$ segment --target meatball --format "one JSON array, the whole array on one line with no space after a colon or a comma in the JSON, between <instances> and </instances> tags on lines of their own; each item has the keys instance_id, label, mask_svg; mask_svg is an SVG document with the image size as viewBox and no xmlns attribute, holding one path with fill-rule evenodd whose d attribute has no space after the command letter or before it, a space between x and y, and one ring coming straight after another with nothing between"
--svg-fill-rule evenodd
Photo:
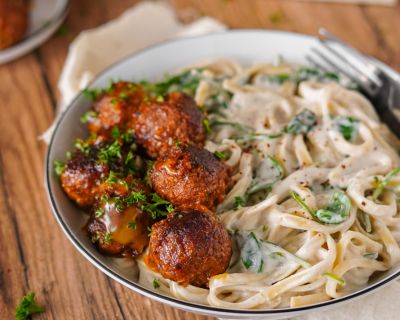
<instances>
[{"instance_id":1,"label":"meatball","mask_svg":"<svg viewBox=\"0 0 400 320\"><path fill-rule=\"evenodd\" d=\"M93 243L96 243L100 251L112 255L116 255L134 257L142 253L149 241L149 229L152 223L150 216L134 205L121 209L117 203L118 200L111 199L105 202L100 205L95 207L95 210L87 226L87 230Z\"/></svg>"},{"instance_id":2,"label":"meatball","mask_svg":"<svg viewBox=\"0 0 400 320\"><path fill-rule=\"evenodd\" d=\"M122 145L119 141L107 142L100 140L85 140L77 139L75 146L75 150L70 158L64 166L60 176L61 185L68 196L82 208L87 208L93 205L100 193L107 189L108 184L103 182L117 179L119 182L123 176L131 174L139 174L140 169L135 162L137 157L133 153L129 147ZM117 188L113 185L113 189Z\"/></svg>"},{"instance_id":3,"label":"meatball","mask_svg":"<svg viewBox=\"0 0 400 320\"><path fill-rule=\"evenodd\" d=\"M229 264L232 252L231 243L228 233L223 224L212 215L208 213L195 211L182 211L171 214L165 219L154 224L151 233L148 254L145 259L146 262L150 268L160 273L164 278L172 280L184 286L191 284L200 287L207 287L209 279L213 276L225 272Z\"/></svg>"},{"instance_id":4,"label":"meatball","mask_svg":"<svg viewBox=\"0 0 400 320\"><path fill-rule=\"evenodd\" d=\"M143 100L145 96L144 90L139 86L130 82L121 81L112 84L109 89L104 91L93 105L94 114L89 114L87 119L89 130L92 134L96 134L108 138L112 137L113 129L116 128L123 133L126 129L127 123L129 122Z\"/></svg>"},{"instance_id":5,"label":"meatball","mask_svg":"<svg viewBox=\"0 0 400 320\"><path fill-rule=\"evenodd\" d=\"M26 32L28 26L29 2L28 0L0 0L0 49L3 49L9 47L15 43L22 39Z\"/></svg>"},{"instance_id":6,"label":"meatball","mask_svg":"<svg viewBox=\"0 0 400 320\"><path fill-rule=\"evenodd\" d=\"M70 199L77 203L81 207L85 208L93 205L101 189L100 187L103 180L107 178L109 174L109 167L107 163L97 161L97 152L96 148L91 148L86 151L78 150L74 152L70 160L65 165L60 177L62 187Z\"/></svg>"},{"instance_id":7,"label":"meatball","mask_svg":"<svg viewBox=\"0 0 400 320\"><path fill-rule=\"evenodd\" d=\"M208 210L213 210L223 199L227 191L230 181L229 168L225 163L218 160L212 153L205 149L201 149L194 146L182 146L171 149L166 155L162 156L155 162L150 174L150 180L153 188L160 196L169 201L177 208L190 208L202 211Z\"/></svg>"},{"instance_id":8,"label":"meatball","mask_svg":"<svg viewBox=\"0 0 400 320\"><path fill-rule=\"evenodd\" d=\"M188 95L181 93L174 92L166 95L165 98L160 97L141 104L137 113L132 122L132 127L138 142L144 146L149 156L156 157L165 153L175 144L180 143L184 144L188 143L203 147L206 137L206 133L203 124L203 115L196 105L195 101Z\"/></svg>"}]
</instances>

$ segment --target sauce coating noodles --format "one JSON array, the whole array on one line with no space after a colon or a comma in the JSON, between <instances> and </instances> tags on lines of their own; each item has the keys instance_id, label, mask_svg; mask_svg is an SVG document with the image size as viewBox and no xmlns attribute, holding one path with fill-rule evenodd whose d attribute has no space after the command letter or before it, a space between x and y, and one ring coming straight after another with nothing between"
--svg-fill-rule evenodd
<instances>
[{"instance_id":1,"label":"sauce coating noodles","mask_svg":"<svg viewBox=\"0 0 400 320\"><path fill-rule=\"evenodd\" d=\"M205 147L231 166L234 185L216 211L219 218L231 233L234 252L229 269L223 274L211 278L208 289L191 286L182 287L147 268L143 261L138 260L141 283L149 287L156 278L160 286L156 289L180 299L218 307L246 309L264 309L303 306L343 296L366 285L373 273L390 269L400 261L400 175L399 140L382 124L369 101L353 88L351 83L336 75L298 66L282 64L259 64L247 69L230 60L220 60L187 68L198 83L195 93L196 103L206 110L211 130Z\"/></svg>"}]
</instances>

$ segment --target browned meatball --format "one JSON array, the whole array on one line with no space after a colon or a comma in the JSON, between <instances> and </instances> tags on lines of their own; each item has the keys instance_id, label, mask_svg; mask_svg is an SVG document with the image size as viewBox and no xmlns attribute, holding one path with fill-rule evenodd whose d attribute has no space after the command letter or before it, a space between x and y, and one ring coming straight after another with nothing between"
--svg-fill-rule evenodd
<instances>
[{"instance_id":1,"label":"browned meatball","mask_svg":"<svg viewBox=\"0 0 400 320\"><path fill-rule=\"evenodd\" d=\"M0 0L0 49L3 49L9 47L15 43L22 39L26 32L28 26L29 2L31 1L25 0Z\"/></svg>"},{"instance_id":2,"label":"browned meatball","mask_svg":"<svg viewBox=\"0 0 400 320\"><path fill-rule=\"evenodd\" d=\"M193 211L183 211L171 214L165 219L153 225L150 238L149 249L148 255L146 261L149 267L159 272L164 278L172 280L184 286L190 284L201 287L207 287L210 277L223 273L228 267L232 252L231 243L228 233L224 226L212 215L208 213Z\"/></svg>"},{"instance_id":3,"label":"browned meatball","mask_svg":"<svg viewBox=\"0 0 400 320\"><path fill-rule=\"evenodd\" d=\"M150 178L152 186L159 195L169 201L178 208L191 208L203 211L208 209L213 210L223 199L227 191L230 180L229 169L225 163L218 161L212 153L205 149L201 149L194 146L182 146L171 149L169 153L159 158L155 163L150 173Z\"/></svg>"},{"instance_id":4,"label":"browned meatball","mask_svg":"<svg viewBox=\"0 0 400 320\"><path fill-rule=\"evenodd\" d=\"M111 255L129 256L133 257L141 253L149 241L149 233L148 229L153 222L149 214L142 211L140 208L149 192L148 187L141 181L131 175L123 178L115 179L111 182L104 182L101 187L102 193L92 210L92 214L87 226L87 230L93 242L96 243L101 251Z\"/></svg>"},{"instance_id":5,"label":"browned meatball","mask_svg":"<svg viewBox=\"0 0 400 320\"><path fill-rule=\"evenodd\" d=\"M60 177L62 187L70 199L77 203L79 206L84 208L92 206L96 200L96 198L101 190L100 187L103 180L107 178L109 174L109 167L107 163L97 161L97 152L96 148L91 148L89 152L86 153L80 150L74 152L71 159L65 164L64 169Z\"/></svg>"},{"instance_id":6,"label":"browned meatball","mask_svg":"<svg viewBox=\"0 0 400 320\"><path fill-rule=\"evenodd\" d=\"M141 104L137 113L133 120L132 125L137 141L144 146L149 156L156 157L165 153L176 143L190 143L202 147L206 138L206 133L203 124L203 115L200 111L191 97L183 93L172 92L168 94L162 99L155 99Z\"/></svg>"},{"instance_id":7,"label":"browned meatball","mask_svg":"<svg viewBox=\"0 0 400 320\"><path fill-rule=\"evenodd\" d=\"M113 255L127 256L134 257L142 253L149 241L149 233L148 229L152 223L150 216L142 211L137 206L133 205L123 209L122 211L118 211L115 204L115 200L110 200L110 202L106 202L96 208L95 212L89 221L87 228L89 234L91 238L92 242L96 243L101 251L108 254Z\"/></svg>"},{"instance_id":8,"label":"browned meatball","mask_svg":"<svg viewBox=\"0 0 400 320\"><path fill-rule=\"evenodd\" d=\"M122 132L126 130L127 123L129 122L143 100L145 96L144 90L139 86L133 83L124 81L113 83L111 87L103 92L94 104L93 109L95 113L87 119L90 132L108 138L112 136L112 131L114 127L119 129Z\"/></svg>"}]
</instances>

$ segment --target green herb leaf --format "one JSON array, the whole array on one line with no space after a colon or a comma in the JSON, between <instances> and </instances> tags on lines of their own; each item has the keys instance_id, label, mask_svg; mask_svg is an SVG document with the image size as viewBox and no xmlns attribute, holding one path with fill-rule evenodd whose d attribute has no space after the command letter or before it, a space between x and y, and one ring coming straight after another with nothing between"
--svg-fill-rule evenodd
<instances>
[{"instance_id":1,"label":"green herb leaf","mask_svg":"<svg viewBox=\"0 0 400 320\"><path fill-rule=\"evenodd\" d=\"M54 163L54 170L58 178L59 177L62 175L62 174L64 170L65 166L65 165L62 161L58 160L55 160Z\"/></svg>"},{"instance_id":2,"label":"green herb leaf","mask_svg":"<svg viewBox=\"0 0 400 320\"><path fill-rule=\"evenodd\" d=\"M241 260L243 265L246 269L250 269L255 272L262 272L263 260L262 254L260 249L260 245L254 233L250 232L241 250Z\"/></svg>"},{"instance_id":3,"label":"green herb leaf","mask_svg":"<svg viewBox=\"0 0 400 320\"><path fill-rule=\"evenodd\" d=\"M249 194L253 194L260 191L270 190L275 183L283 178L284 174L284 170L282 166L278 160L270 156L268 156L266 160L270 165L271 163L271 168L269 168L269 171L273 171L272 170L276 172L275 176L273 180L270 179L259 182L257 182L251 187L250 188L247 193Z\"/></svg>"},{"instance_id":4,"label":"green herb leaf","mask_svg":"<svg viewBox=\"0 0 400 320\"><path fill-rule=\"evenodd\" d=\"M130 206L136 203L141 202L145 202L147 198L143 190L141 190L137 192L133 192L133 190L127 198L125 198L125 203L126 201L127 206Z\"/></svg>"},{"instance_id":5,"label":"green herb leaf","mask_svg":"<svg viewBox=\"0 0 400 320\"><path fill-rule=\"evenodd\" d=\"M107 183L116 183L118 178L118 174L111 170L110 170L108 178L104 181Z\"/></svg>"},{"instance_id":6,"label":"green herb leaf","mask_svg":"<svg viewBox=\"0 0 400 320\"><path fill-rule=\"evenodd\" d=\"M365 212L361 212L359 216L360 217L360 221L364 229L367 233L371 233L372 231L372 224L370 218L370 216Z\"/></svg>"},{"instance_id":7,"label":"green herb leaf","mask_svg":"<svg viewBox=\"0 0 400 320\"><path fill-rule=\"evenodd\" d=\"M86 97L93 101L97 100L101 94L101 91L98 89L94 89L84 88L86 89L82 90L82 94Z\"/></svg>"},{"instance_id":8,"label":"green herb leaf","mask_svg":"<svg viewBox=\"0 0 400 320\"><path fill-rule=\"evenodd\" d=\"M210 134L212 132L211 127L209 121L209 119L208 118L204 118L203 121L203 126L207 134Z\"/></svg>"},{"instance_id":9,"label":"green herb leaf","mask_svg":"<svg viewBox=\"0 0 400 320\"><path fill-rule=\"evenodd\" d=\"M44 307L38 305L35 298L35 294L32 292L30 292L22 298L20 302L15 311L15 316L16 320L24 320L28 319L31 315L44 312L45 311Z\"/></svg>"},{"instance_id":10,"label":"green herb leaf","mask_svg":"<svg viewBox=\"0 0 400 320\"><path fill-rule=\"evenodd\" d=\"M174 211L174 207L166 200L161 198L157 193L153 193L152 196L151 201L147 202L146 204L142 205L141 209L146 212L149 213L154 220L159 218L164 217L168 214Z\"/></svg>"},{"instance_id":11,"label":"green herb leaf","mask_svg":"<svg viewBox=\"0 0 400 320\"><path fill-rule=\"evenodd\" d=\"M263 79L265 79L269 82L271 83L282 84L287 81L290 80L291 80L291 76L288 74L269 74L263 76Z\"/></svg>"},{"instance_id":12,"label":"green herb leaf","mask_svg":"<svg viewBox=\"0 0 400 320\"><path fill-rule=\"evenodd\" d=\"M121 158L121 147L118 141L114 141L112 144L106 147L101 149L98 154L99 161L100 160L106 162L104 163L112 162L117 158Z\"/></svg>"},{"instance_id":13,"label":"green herb leaf","mask_svg":"<svg viewBox=\"0 0 400 320\"><path fill-rule=\"evenodd\" d=\"M372 196L372 200L377 201L379 197L384 191L388 183L395 177L400 173L400 167L399 167L395 169L394 169L387 174L383 179L383 180L379 182L378 186L374 191Z\"/></svg>"},{"instance_id":14,"label":"green herb leaf","mask_svg":"<svg viewBox=\"0 0 400 320\"><path fill-rule=\"evenodd\" d=\"M346 140L350 141L351 140L356 136L358 130L359 122L358 120L351 117L344 117L342 116L337 118L335 122L338 130Z\"/></svg>"},{"instance_id":15,"label":"green herb leaf","mask_svg":"<svg viewBox=\"0 0 400 320\"><path fill-rule=\"evenodd\" d=\"M107 232L104 237L104 243L108 245L111 244L112 240L112 236L111 232Z\"/></svg>"},{"instance_id":16,"label":"green herb leaf","mask_svg":"<svg viewBox=\"0 0 400 320\"><path fill-rule=\"evenodd\" d=\"M101 218L104 214L105 212L103 208L97 208L95 212L95 217L97 218Z\"/></svg>"},{"instance_id":17,"label":"green herb leaf","mask_svg":"<svg viewBox=\"0 0 400 320\"><path fill-rule=\"evenodd\" d=\"M215 150L214 155L218 160L222 161L226 159L227 157L227 155L223 152L216 151Z\"/></svg>"},{"instance_id":18,"label":"green herb leaf","mask_svg":"<svg viewBox=\"0 0 400 320\"><path fill-rule=\"evenodd\" d=\"M128 100L129 99L129 95L127 93L123 92L122 91L119 95L119 99L120 98L124 100Z\"/></svg>"},{"instance_id":19,"label":"green herb leaf","mask_svg":"<svg viewBox=\"0 0 400 320\"><path fill-rule=\"evenodd\" d=\"M305 109L299 113L291 120L290 121L284 131L287 133L294 134L305 134L309 132L317 123L316 114L311 111L307 109Z\"/></svg>"},{"instance_id":20,"label":"green herb leaf","mask_svg":"<svg viewBox=\"0 0 400 320\"><path fill-rule=\"evenodd\" d=\"M291 196L299 205L301 207L308 212L314 217L315 217L315 213L314 210L311 209L300 196L299 194L293 191L291 191L290 194Z\"/></svg>"},{"instance_id":21,"label":"green herb leaf","mask_svg":"<svg viewBox=\"0 0 400 320\"><path fill-rule=\"evenodd\" d=\"M333 280L334 281L341 286L345 286L346 285L345 281L336 275L332 273L328 272L325 272L323 275L329 279Z\"/></svg>"},{"instance_id":22,"label":"green herb leaf","mask_svg":"<svg viewBox=\"0 0 400 320\"><path fill-rule=\"evenodd\" d=\"M128 224L128 228L134 230L138 227L137 226L135 222L131 221L129 221Z\"/></svg>"},{"instance_id":23,"label":"green herb leaf","mask_svg":"<svg viewBox=\"0 0 400 320\"><path fill-rule=\"evenodd\" d=\"M98 114L94 111L90 110L91 111L88 111L83 115L80 117L80 121L85 124L89 122L89 120L90 120L97 117Z\"/></svg>"},{"instance_id":24,"label":"green herb leaf","mask_svg":"<svg viewBox=\"0 0 400 320\"><path fill-rule=\"evenodd\" d=\"M161 285L160 284L159 280L155 278L154 277L153 281L152 285L153 283L153 288L156 289L160 288Z\"/></svg>"},{"instance_id":25,"label":"green herb leaf","mask_svg":"<svg viewBox=\"0 0 400 320\"><path fill-rule=\"evenodd\" d=\"M111 134L114 139L117 139L121 137L121 133L118 127L113 127L111 131Z\"/></svg>"},{"instance_id":26,"label":"green herb leaf","mask_svg":"<svg viewBox=\"0 0 400 320\"><path fill-rule=\"evenodd\" d=\"M351 207L351 201L349 197L342 191L335 191L330 202L326 208L317 210L314 215L321 221L328 224L337 224L341 223L346 220L349 216Z\"/></svg>"},{"instance_id":27,"label":"green herb leaf","mask_svg":"<svg viewBox=\"0 0 400 320\"><path fill-rule=\"evenodd\" d=\"M91 147L90 147L89 143L83 140L78 138L79 139L76 139L74 144L74 148L80 151L86 156L88 156L90 152Z\"/></svg>"},{"instance_id":28,"label":"green herb leaf","mask_svg":"<svg viewBox=\"0 0 400 320\"><path fill-rule=\"evenodd\" d=\"M236 196L234 199L233 207L235 210L246 205L247 201L246 197L244 197Z\"/></svg>"},{"instance_id":29,"label":"green herb leaf","mask_svg":"<svg viewBox=\"0 0 400 320\"><path fill-rule=\"evenodd\" d=\"M160 82L156 83L150 83L146 81L139 82L143 88L150 93L155 96L163 96L169 92L175 91L184 92L192 96L194 96L201 79L200 70L198 69L193 69L191 70L187 70L179 74L170 76L166 76L164 80Z\"/></svg>"}]
</instances>

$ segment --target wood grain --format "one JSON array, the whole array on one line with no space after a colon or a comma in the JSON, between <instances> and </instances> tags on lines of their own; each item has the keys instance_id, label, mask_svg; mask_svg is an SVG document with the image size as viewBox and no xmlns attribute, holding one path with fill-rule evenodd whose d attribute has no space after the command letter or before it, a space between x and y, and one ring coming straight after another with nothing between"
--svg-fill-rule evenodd
<instances>
[{"instance_id":1,"label":"wood grain","mask_svg":"<svg viewBox=\"0 0 400 320\"><path fill-rule=\"evenodd\" d=\"M63 35L55 35L40 48L20 59L0 67L0 253L0 319L12 319L14 310L20 298L28 291L34 291L40 303L46 306L46 312L34 319L212 319L177 310L142 297L108 278L89 263L73 248L56 223L51 213L43 187L43 168L45 147L37 138L52 122L58 98L57 82L70 43L81 30L95 27L117 16L138 1L120 0L72 0L70 13L66 22ZM359 49L384 61L400 71L400 6L393 8L354 5L311 3L286 0L170 0L179 14L188 9L199 15L209 15L215 17L233 28L267 28L315 34L319 26L324 26L353 44Z\"/></svg>"}]
</instances>

